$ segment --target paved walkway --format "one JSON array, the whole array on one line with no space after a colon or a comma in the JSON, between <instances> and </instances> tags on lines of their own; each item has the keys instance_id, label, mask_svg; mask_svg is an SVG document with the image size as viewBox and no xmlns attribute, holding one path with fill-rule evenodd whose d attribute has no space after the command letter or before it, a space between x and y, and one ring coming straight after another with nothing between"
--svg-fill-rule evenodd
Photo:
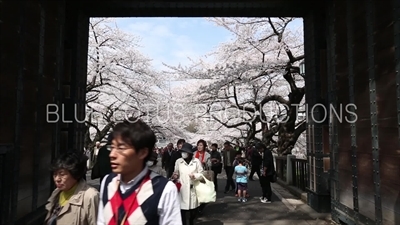
<instances>
[{"instance_id":1,"label":"paved walkway","mask_svg":"<svg viewBox=\"0 0 400 225\"><path fill-rule=\"evenodd\" d=\"M196 224L201 225L274 225L321 225L336 224L330 221L330 214L325 214L317 213L306 204L276 183L272 184L273 192L272 203L261 203L259 198L261 195L261 189L258 180L248 182L250 197L246 203L238 202L233 193L224 194L223 189L226 182L226 178L224 174L220 174L218 178L219 186L220 190L217 194L217 201L206 206L203 215L197 219ZM90 174L89 172L87 182L97 188L99 188L99 179L94 180L90 180Z\"/></svg>"},{"instance_id":2,"label":"paved walkway","mask_svg":"<svg viewBox=\"0 0 400 225\"><path fill-rule=\"evenodd\" d=\"M272 203L261 203L259 197L260 199L262 191L256 176L254 176L256 180L254 181L249 181L248 185L250 197L246 203L238 202L233 193L225 194L222 192L226 182L226 177L224 174L220 174L218 178L220 190L217 195L217 201L208 205L205 209L203 216L199 218L196 224L203 225L218 225L222 224L229 225L263 225L267 224L274 225L288 225L292 224L297 225L320 225L335 224L330 221L330 214L323 214L317 213L306 204L298 198L294 196L282 187L276 183L272 184L273 192Z\"/></svg>"}]
</instances>

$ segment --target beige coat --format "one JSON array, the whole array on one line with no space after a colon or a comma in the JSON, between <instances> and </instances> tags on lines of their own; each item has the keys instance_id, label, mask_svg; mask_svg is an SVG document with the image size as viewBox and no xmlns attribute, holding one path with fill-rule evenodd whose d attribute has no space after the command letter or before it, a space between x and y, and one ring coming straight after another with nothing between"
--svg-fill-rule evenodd
<instances>
[{"instance_id":1,"label":"beige coat","mask_svg":"<svg viewBox=\"0 0 400 225\"><path fill-rule=\"evenodd\" d=\"M57 225L96 225L97 221L97 215L99 200L99 192L94 188L88 185L85 180L82 179L79 183L73 195L63 208L61 210L58 217ZM60 191L59 189L55 189L48 200L48 202L45 207L48 212L45 220L45 224L50 217L51 213L52 206L59 200L58 198Z\"/></svg>"},{"instance_id":2,"label":"beige coat","mask_svg":"<svg viewBox=\"0 0 400 225\"><path fill-rule=\"evenodd\" d=\"M193 158L188 165L185 160L179 157L175 164L175 173L177 173L179 177L179 181L180 181L182 185L179 193L180 197L181 209L183 210L196 209L199 205L196 193L194 188L191 188L191 185L193 185L193 181L189 175L194 174L196 179L201 179L201 173L203 172L203 168L201 162L197 158Z\"/></svg>"}]
</instances>

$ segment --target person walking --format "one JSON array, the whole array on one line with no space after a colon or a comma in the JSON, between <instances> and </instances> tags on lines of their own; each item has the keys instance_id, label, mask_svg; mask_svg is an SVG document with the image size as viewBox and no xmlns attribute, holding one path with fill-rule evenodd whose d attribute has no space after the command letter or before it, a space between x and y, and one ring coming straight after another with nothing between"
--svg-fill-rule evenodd
<instances>
[{"instance_id":1,"label":"person walking","mask_svg":"<svg viewBox=\"0 0 400 225\"><path fill-rule=\"evenodd\" d=\"M251 162L251 171L249 177L249 178L252 182L254 179L253 177L255 172L260 180L261 172L261 167L260 169L262 162L262 156L259 151L253 149L251 152L250 158Z\"/></svg>"},{"instance_id":2,"label":"person walking","mask_svg":"<svg viewBox=\"0 0 400 225\"><path fill-rule=\"evenodd\" d=\"M185 140L183 139L179 139L177 142L177 148L173 150L171 155L170 160L168 164L168 169L167 178L169 178L171 177L173 173L175 168L175 164L178 159L181 158L181 152L180 150L185 142Z\"/></svg>"},{"instance_id":3,"label":"person walking","mask_svg":"<svg viewBox=\"0 0 400 225\"><path fill-rule=\"evenodd\" d=\"M211 158L211 154L206 150L207 148L207 144L205 140L201 139L199 140L198 141L196 147L197 147L195 152L194 153L194 157L198 159L202 164L203 169L206 170L211 170L211 164L212 166ZM199 215L202 215L205 207L206 207L207 203L203 203L199 205L198 211ZM211 179L210 180L214 178L212 175L209 179Z\"/></svg>"},{"instance_id":4,"label":"person walking","mask_svg":"<svg viewBox=\"0 0 400 225\"><path fill-rule=\"evenodd\" d=\"M263 152L263 158L262 162L261 171L260 184L262 188L262 195L261 199L260 199L262 203L271 203L272 201L272 194L271 183L275 169L272 152L262 143L257 143L256 148L259 152Z\"/></svg>"},{"instance_id":5,"label":"person walking","mask_svg":"<svg viewBox=\"0 0 400 225\"><path fill-rule=\"evenodd\" d=\"M109 153L112 173L104 177L100 189L100 202L98 210L98 221L97 225L120 224L128 224L143 225L148 224L171 225L181 225L180 205L178 201L174 200L178 198L178 191L174 183L170 181L166 178L150 170L146 163L152 158L152 151L156 142L156 136L152 129L143 121L130 118L128 120L116 124L113 130L113 137L110 154Z\"/></svg>"},{"instance_id":6,"label":"person walking","mask_svg":"<svg viewBox=\"0 0 400 225\"><path fill-rule=\"evenodd\" d=\"M96 225L97 221L97 210L99 203L99 192L94 188L87 184L84 178L86 175L86 162L81 155L72 151L70 151L58 157L52 164L51 169L53 173L53 180L56 186L56 188L50 196L46 205L47 214L45 218L45 225L58 225L65 224L88 225Z\"/></svg>"},{"instance_id":7,"label":"person walking","mask_svg":"<svg viewBox=\"0 0 400 225\"><path fill-rule=\"evenodd\" d=\"M111 149L111 146L113 138L113 134L111 131L107 137L107 143L98 150L97 159L95 163L96 165L92 168L98 170L98 175L100 179L100 185L104 177L112 172L111 168L110 157L109 157Z\"/></svg>"},{"instance_id":8,"label":"person walking","mask_svg":"<svg viewBox=\"0 0 400 225\"><path fill-rule=\"evenodd\" d=\"M213 177L215 189L216 193L218 190L218 181L217 176L222 172L222 168L221 155L217 150L218 148L218 144L214 143L211 146L210 156L211 160L211 169L214 173L214 179Z\"/></svg>"},{"instance_id":9,"label":"person walking","mask_svg":"<svg viewBox=\"0 0 400 225\"><path fill-rule=\"evenodd\" d=\"M167 177L169 177L171 176L173 171L170 170L171 160L173 153L176 150L173 147L173 143L169 143L163 153L161 161L162 161L162 168L165 169L166 173L167 173Z\"/></svg>"},{"instance_id":10,"label":"person walking","mask_svg":"<svg viewBox=\"0 0 400 225\"><path fill-rule=\"evenodd\" d=\"M194 153L192 145L188 143L184 143L181 149L182 158L177 160L175 166L175 171L172 177L174 179L178 179L182 185L180 189L179 196L182 220L182 225L194 225L194 221L197 215L198 211L199 204L194 186L194 181L202 179L203 166L199 159L195 158L193 154Z\"/></svg>"},{"instance_id":11,"label":"person walking","mask_svg":"<svg viewBox=\"0 0 400 225\"><path fill-rule=\"evenodd\" d=\"M247 195L248 184L247 175L248 171L246 167L245 165L244 167L244 160L243 158L239 158L238 160L238 164L235 168L236 182L238 191L238 201L241 202L247 202L246 193Z\"/></svg>"},{"instance_id":12,"label":"person walking","mask_svg":"<svg viewBox=\"0 0 400 225\"><path fill-rule=\"evenodd\" d=\"M228 141L224 143L224 149L222 155L223 155L223 159L224 169L226 173L227 179L227 180L224 193L226 194L227 193L230 191L229 189L230 187L232 192L233 191L235 191L236 187L235 183L233 179L233 175L234 171L233 163L235 159L236 151L234 151L232 146L230 142L228 142Z\"/></svg>"}]
</instances>

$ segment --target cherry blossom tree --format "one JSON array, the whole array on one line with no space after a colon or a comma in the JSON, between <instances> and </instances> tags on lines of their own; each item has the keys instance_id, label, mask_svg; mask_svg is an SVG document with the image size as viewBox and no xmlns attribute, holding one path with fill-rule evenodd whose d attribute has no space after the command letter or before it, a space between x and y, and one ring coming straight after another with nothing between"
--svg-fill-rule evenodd
<instances>
[{"instance_id":1,"label":"cherry blossom tree","mask_svg":"<svg viewBox=\"0 0 400 225\"><path fill-rule=\"evenodd\" d=\"M97 141L101 141L113 127L115 123L129 117L144 118L158 132L164 132L163 127L159 122L148 118L154 118L163 96L162 91L164 87L163 78L162 74L158 73L151 68L151 60L143 55L139 50L140 41L139 37L123 31L117 27L113 19L105 18L93 18L90 20L89 35L88 64L86 95L86 103L87 107L86 120L86 128L85 145L86 149L92 149Z\"/></svg>"},{"instance_id":2,"label":"cherry blossom tree","mask_svg":"<svg viewBox=\"0 0 400 225\"><path fill-rule=\"evenodd\" d=\"M180 79L193 79L197 81L198 91L192 95L192 103L198 105L206 105L207 111L201 116L209 120L208 126L209 130L219 130L223 128L234 129L240 133L244 144L248 144L252 141L257 140L262 141L279 154L287 154L291 152L306 127L305 121L299 119L298 114L304 109L304 79L299 73L298 63L304 58L303 52L302 33L286 28L295 18L210 18L212 22L227 29L233 34L234 38L231 42L224 43L214 52L208 56L209 60L200 60L187 67L177 66L168 66L173 72L179 74Z\"/></svg>"}]
</instances>

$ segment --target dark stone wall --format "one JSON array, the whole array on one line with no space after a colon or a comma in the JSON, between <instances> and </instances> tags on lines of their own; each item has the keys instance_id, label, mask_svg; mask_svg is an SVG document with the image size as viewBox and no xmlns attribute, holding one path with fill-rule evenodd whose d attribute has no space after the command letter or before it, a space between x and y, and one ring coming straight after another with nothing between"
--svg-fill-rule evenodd
<instances>
[{"instance_id":1,"label":"dark stone wall","mask_svg":"<svg viewBox=\"0 0 400 225\"><path fill-rule=\"evenodd\" d=\"M332 204L333 208L332 215L335 220L358 224L398 224L400 215L399 190L399 134L399 116L398 112L400 95L398 89L399 73L395 66L399 62L395 52L399 44L399 36L395 37L396 27L399 16L398 11L394 11L394 1L381 2L373 0L361 4L350 1L332 1L328 8L329 18L327 27L331 27L327 35L328 45L328 78L332 83L330 92L334 94L331 103L344 106L351 103L356 105L357 122L353 123L333 121L330 134L331 144L333 160L332 168L336 174L331 181Z\"/></svg>"},{"instance_id":2,"label":"dark stone wall","mask_svg":"<svg viewBox=\"0 0 400 225\"><path fill-rule=\"evenodd\" d=\"M52 141L55 130L55 126L46 122L46 104L53 103L57 95L58 82L61 75L58 62L61 56L58 51L60 47L59 42L54 36L59 31L58 4L40 4L35 1L18 2L14 1L2 1L1 38L2 47L1 52L1 97L3 107L8 108L1 111L0 143L10 143L14 146L12 154L13 158L12 180L9 180L11 205L9 222L27 214L46 202L50 192L50 178L48 170L48 166L55 147Z\"/></svg>"},{"instance_id":3,"label":"dark stone wall","mask_svg":"<svg viewBox=\"0 0 400 225\"><path fill-rule=\"evenodd\" d=\"M328 82L326 78L327 71L326 62L326 51L327 47L326 40L326 24L325 26L326 17L324 7L319 8L321 9L309 11L304 17L304 38L306 71L305 76L307 119L307 151L309 171L308 182L308 203L311 207L320 212L330 212L329 185L329 174L330 164L329 153L330 155L329 141L328 112L323 109L323 107L329 110L327 90Z\"/></svg>"},{"instance_id":4,"label":"dark stone wall","mask_svg":"<svg viewBox=\"0 0 400 225\"><path fill-rule=\"evenodd\" d=\"M65 105L64 116L65 120L73 120L73 105L77 104L77 117L81 120L84 116L84 107L86 75L86 63L88 32L88 17L72 5L66 5L64 1L0 1L0 28L0 97L2 106L0 112L0 147L8 144L12 146L6 155L1 153L0 157L11 162L0 169L2 181L10 188L0 188L0 200L2 207L0 224L10 224L35 211L45 204L53 188L49 166L52 159L61 152L71 148L82 150L83 138L83 124L76 123L50 122L58 119L53 116L47 117L46 108L48 104L56 104L59 108L60 121L62 117L61 108ZM4 180L8 174L12 174L6 182Z\"/></svg>"}]
</instances>

